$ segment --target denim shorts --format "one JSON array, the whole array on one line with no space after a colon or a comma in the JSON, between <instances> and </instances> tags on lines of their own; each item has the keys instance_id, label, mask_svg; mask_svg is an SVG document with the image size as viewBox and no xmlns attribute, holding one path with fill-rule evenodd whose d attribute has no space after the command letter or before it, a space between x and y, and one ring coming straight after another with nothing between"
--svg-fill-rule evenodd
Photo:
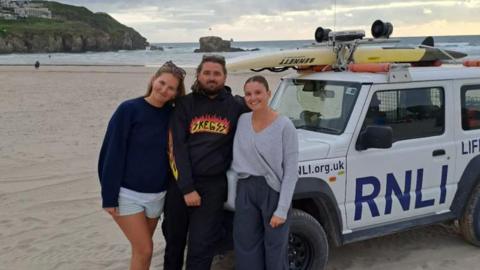
<instances>
[{"instance_id":1,"label":"denim shorts","mask_svg":"<svg viewBox=\"0 0 480 270\"><path fill-rule=\"evenodd\" d=\"M153 219L155 218L159 218L162 214L165 202L165 195L159 200L148 202L144 202L137 200L120 196L118 199L118 211L120 216L124 216L136 214L141 212L145 212L146 217Z\"/></svg>"}]
</instances>

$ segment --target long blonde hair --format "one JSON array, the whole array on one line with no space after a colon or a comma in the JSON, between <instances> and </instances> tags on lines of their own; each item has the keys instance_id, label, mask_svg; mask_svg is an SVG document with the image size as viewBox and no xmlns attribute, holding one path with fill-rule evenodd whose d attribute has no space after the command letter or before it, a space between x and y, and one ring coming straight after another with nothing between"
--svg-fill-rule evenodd
<instances>
[{"instance_id":1,"label":"long blonde hair","mask_svg":"<svg viewBox=\"0 0 480 270\"><path fill-rule=\"evenodd\" d=\"M150 96L153 86L153 82L160 76L165 73L167 73L173 75L178 81L177 93L175 97L176 98L180 97L185 95L186 91L185 90L184 79L186 74L185 70L177 66L171 61L167 61L157 70L149 82L145 96L146 97Z\"/></svg>"}]
</instances>

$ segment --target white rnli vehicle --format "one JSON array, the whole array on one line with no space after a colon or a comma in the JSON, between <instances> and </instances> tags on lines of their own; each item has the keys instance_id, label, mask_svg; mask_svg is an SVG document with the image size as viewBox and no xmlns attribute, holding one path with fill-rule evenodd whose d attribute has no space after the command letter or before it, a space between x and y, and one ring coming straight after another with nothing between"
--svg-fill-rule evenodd
<instances>
[{"instance_id":1,"label":"white rnli vehicle","mask_svg":"<svg viewBox=\"0 0 480 270\"><path fill-rule=\"evenodd\" d=\"M324 269L327 263L329 244L336 246L393 233L419 226L458 219L462 234L468 242L480 247L480 67L466 67L480 64L471 61L469 65L416 67L405 65L383 65L379 70L378 65L354 66L348 61L337 65L337 71L299 73L284 77L271 102L271 106L280 113L289 117L297 128L299 137L299 153L298 180L292 205L289 256L290 269ZM353 72L359 69L365 72Z\"/></svg>"},{"instance_id":2,"label":"white rnli vehicle","mask_svg":"<svg viewBox=\"0 0 480 270\"><path fill-rule=\"evenodd\" d=\"M290 118L298 130L299 140L299 178L294 196L290 245L290 269L323 269L327 262L328 252L327 234L335 246L384 235L408 229L417 226L458 219L465 239L476 245L480 244L480 68L464 67L408 67L398 73L409 73L409 78L400 82L393 82L389 79L396 73L325 72L291 76L284 78L271 103L274 109Z\"/></svg>"}]
</instances>

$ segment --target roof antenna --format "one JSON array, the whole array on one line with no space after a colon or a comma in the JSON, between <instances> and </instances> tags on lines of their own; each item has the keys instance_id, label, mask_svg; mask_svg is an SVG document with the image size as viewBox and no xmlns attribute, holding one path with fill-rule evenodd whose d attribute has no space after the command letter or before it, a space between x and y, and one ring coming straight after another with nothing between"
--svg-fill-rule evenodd
<instances>
[{"instance_id":1,"label":"roof antenna","mask_svg":"<svg viewBox=\"0 0 480 270\"><path fill-rule=\"evenodd\" d=\"M333 31L336 31L336 6L337 2L338 1L334 0L334 22Z\"/></svg>"}]
</instances>

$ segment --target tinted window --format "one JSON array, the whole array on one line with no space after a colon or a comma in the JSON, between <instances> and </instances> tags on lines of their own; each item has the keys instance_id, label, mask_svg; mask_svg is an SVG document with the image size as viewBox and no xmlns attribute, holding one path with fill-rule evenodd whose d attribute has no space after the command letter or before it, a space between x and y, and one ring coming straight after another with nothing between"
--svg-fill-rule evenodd
<instances>
[{"instance_id":1,"label":"tinted window","mask_svg":"<svg viewBox=\"0 0 480 270\"><path fill-rule=\"evenodd\" d=\"M363 127L371 125L383 125L390 126L393 131L393 141L396 141L440 135L444 133L444 92L443 88L421 88L417 89L380 91L374 94L370 103L369 108Z\"/></svg>"},{"instance_id":2,"label":"tinted window","mask_svg":"<svg viewBox=\"0 0 480 270\"><path fill-rule=\"evenodd\" d=\"M480 129L480 86L466 86L462 87L462 126L464 130Z\"/></svg>"}]
</instances>

